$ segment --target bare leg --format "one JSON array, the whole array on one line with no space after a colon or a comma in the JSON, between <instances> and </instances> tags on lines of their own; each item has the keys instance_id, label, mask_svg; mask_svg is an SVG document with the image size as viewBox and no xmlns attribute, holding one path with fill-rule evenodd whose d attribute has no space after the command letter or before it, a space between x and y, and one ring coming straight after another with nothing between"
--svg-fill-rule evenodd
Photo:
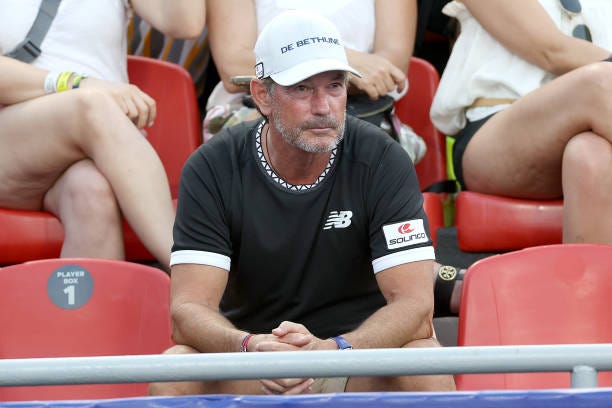
<instances>
[{"instance_id":1,"label":"bare leg","mask_svg":"<svg viewBox=\"0 0 612 408\"><path fill-rule=\"evenodd\" d=\"M261 383L257 380L243 380L239 381L213 381L199 382L195 381L191 382L166 382L150 383L148 392L150 396L173 396L188 395L211 394L264 394ZM199 353L198 351L188 346L178 345L170 348L163 354L190 354Z\"/></svg>"},{"instance_id":2,"label":"bare leg","mask_svg":"<svg viewBox=\"0 0 612 408\"><path fill-rule=\"evenodd\" d=\"M580 243L584 242L606 244L612 244L612 218L610 214L612 207L612 145L606 140L592 133L583 133L573 138L566 147L563 158L563 170L562 174L564 195L563 230L563 241L570 243Z\"/></svg>"},{"instance_id":3,"label":"bare leg","mask_svg":"<svg viewBox=\"0 0 612 408\"><path fill-rule=\"evenodd\" d=\"M597 63L575 70L556 79L518 100L512 105L489 120L474 136L468 145L462 163L467 185L472 190L487 193L529 198L557 198L562 196L561 173L563 152L570 139L581 133L591 131L612 143L612 80L612 63Z\"/></svg>"},{"instance_id":4,"label":"bare leg","mask_svg":"<svg viewBox=\"0 0 612 408\"><path fill-rule=\"evenodd\" d=\"M80 89L73 91L51 95L7 107L0 112L0 181L0 205L12 208L39 210L43 208L43 197L69 166L83 159L90 158L112 187L122 212L141 240L162 265L168 266L172 239L171 235L174 213L166 175L160 160L151 146L119 108L109 95L90 89Z\"/></svg>"},{"instance_id":5,"label":"bare leg","mask_svg":"<svg viewBox=\"0 0 612 408\"><path fill-rule=\"evenodd\" d=\"M378 377L350 377L346 387L346 392L366 392L401 391L453 391L456 389L454 379L452 375L425 375L423 376ZM417 340L409 343L403 348L428 347L441 347L435 338Z\"/></svg>"},{"instance_id":6,"label":"bare leg","mask_svg":"<svg viewBox=\"0 0 612 408\"><path fill-rule=\"evenodd\" d=\"M609 190L608 176L599 184L586 180L585 174L574 173L581 170L603 177L602 172L610 173L609 159L597 154L597 165L585 163L592 161L590 156L577 157L565 152L570 140L586 132L606 143L612 142L612 63L597 63L575 70L556 79L525 96L489 120L474 136L468 145L462 162L466 184L469 189L480 192L515 197L542 199L565 197L568 201L564 207L569 210L564 219L564 242L612 242L612 231L608 217L602 217L602 210L612 208L609 195L601 193ZM592 151L592 147L588 148L581 142L578 151Z\"/></svg>"},{"instance_id":7,"label":"bare leg","mask_svg":"<svg viewBox=\"0 0 612 408\"><path fill-rule=\"evenodd\" d=\"M122 216L111 187L104 177L90 160L81 160L68 168L46 194L44 200L44 209L56 215L60 220L64 228L65 237L61 253L61 257L90 257L112 259L124 259Z\"/></svg>"},{"instance_id":8,"label":"bare leg","mask_svg":"<svg viewBox=\"0 0 612 408\"><path fill-rule=\"evenodd\" d=\"M347 380L346 392L388 391L455 391L455 385L453 375L428 375L426 376L382 377L352 377ZM239 381L180 382L170 382L150 383L149 388L149 395L162 396L194 395L203 394L264 394L261 383L257 380L243 380ZM441 347L435 338L416 340L404 346L408 348L419 347ZM186 354L199 353L194 349L187 346L178 345L167 350L164 354Z\"/></svg>"}]
</instances>

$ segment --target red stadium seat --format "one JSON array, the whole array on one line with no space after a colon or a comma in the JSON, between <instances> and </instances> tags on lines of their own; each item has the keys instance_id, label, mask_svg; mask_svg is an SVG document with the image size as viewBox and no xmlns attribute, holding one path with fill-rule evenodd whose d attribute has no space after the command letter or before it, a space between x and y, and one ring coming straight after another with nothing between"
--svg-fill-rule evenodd
<instances>
[{"instance_id":1,"label":"red stadium seat","mask_svg":"<svg viewBox=\"0 0 612 408\"><path fill-rule=\"evenodd\" d=\"M458 346L536 345L555 344L612 343L612 316L609 312L612 283L610 268L612 261L612 246L583 244L560 244L540 246L493 256L478 261L469 267L464 278L459 317ZM514 373L510 374L464 374L455 376L458 390L562 388L570 388L570 373ZM612 386L612 372L599 372L599 386Z\"/></svg>"},{"instance_id":2,"label":"red stadium seat","mask_svg":"<svg viewBox=\"0 0 612 408\"><path fill-rule=\"evenodd\" d=\"M427 215L429 221L430 231L434 247L437 243L437 230L442 227L444 227L444 219L443 206L441 198L439 194L429 192L425 192L423 195L423 206L424 210Z\"/></svg>"},{"instance_id":3,"label":"red stadium seat","mask_svg":"<svg viewBox=\"0 0 612 408\"><path fill-rule=\"evenodd\" d=\"M562 243L562 200L536 200L516 199L467 191L463 191L456 196L455 205L455 222L459 249L468 252L500 252L525 248L538 245L557 244Z\"/></svg>"},{"instance_id":4,"label":"red stadium seat","mask_svg":"<svg viewBox=\"0 0 612 408\"><path fill-rule=\"evenodd\" d=\"M158 114L153 127L147 129L147 137L159 155L167 173L173 198L177 197L179 179L183 164L191 153L200 145L202 140L198 105L192 80L188 72L178 65L146 57L128 56L128 69L131 82L137 85L156 100ZM13 210L0 208L0 264L11 264L30 260L59 257L61 247L63 240L63 228L57 219L48 213L42 212ZM144 247L129 226L125 222L125 236L126 258L130 260L154 260L152 256Z\"/></svg>"},{"instance_id":5,"label":"red stadium seat","mask_svg":"<svg viewBox=\"0 0 612 408\"><path fill-rule=\"evenodd\" d=\"M0 359L59 357L127 355L159 354L171 345L169 307L170 277L159 269L144 265L122 261L76 258L33 261L0 268L0 289L4 307L0 308L0 324L3 333L0 337ZM90 399L145 396L147 384L126 384L0 387L0 401Z\"/></svg>"},{"instance_id":6,"label":"red stadium seat","mask_svg":"<svg viewBox=\"0 0 612 408\"><path fill-rule=\"evenodd\" d=\"M408 72L409 89L406 95L394 104L396 113L402 122L409 124L425 141L427 146L427 152L421 161L417 163L416 169L420 185L422 190L439 181L447 179L445 138L435 127L430 119L429 112L439 81L439 74L433 65L426 60L412 56Z\"/></svg>"}]
</instances>

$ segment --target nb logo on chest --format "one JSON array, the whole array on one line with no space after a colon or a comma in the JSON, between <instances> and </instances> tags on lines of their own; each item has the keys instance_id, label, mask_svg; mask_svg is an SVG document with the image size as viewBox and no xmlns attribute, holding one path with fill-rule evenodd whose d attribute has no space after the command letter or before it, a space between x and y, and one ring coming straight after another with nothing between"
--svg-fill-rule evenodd
<instances>
[{"instance_id":1,"label":"nb logo on chest","mask_svg":"<svg viewBox=\"0 0 612 408\"><path fill-rule=\"evenodd\" d=\"M349 227L351 224L351 219L353 215L353 211L347 210L345 211L331 211L323 228L325 230L331 229L333 228L340 229Z\"/></svg>"}]
</instances>

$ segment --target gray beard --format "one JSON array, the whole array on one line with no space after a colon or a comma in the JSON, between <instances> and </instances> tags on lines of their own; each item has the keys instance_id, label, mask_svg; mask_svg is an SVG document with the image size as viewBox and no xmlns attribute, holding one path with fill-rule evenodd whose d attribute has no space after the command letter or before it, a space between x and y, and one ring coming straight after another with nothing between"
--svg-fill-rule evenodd
<instances>
[{"instance_id":1,"label":"gray beard","mask_svg":"<svg viewBox=\"0 0 612 408\"><path fill-rule=\"evenodd\" d=\"M274 110L271 115L271 120L273 125L281 134L286 143L309 153L322 153L329 152L336 148L343 139L345 130L345 117L346 113L344 113L342 120L339 122L332 118L328 117L312 120L303 124L302 127L287 129L279 115L277 110ZM304 130L315 126L320 125L333 128L337 130L337 136L333 141L324 145L320 143L314 143L306 141L302 136Z\"/></svg>"}]
</instances>

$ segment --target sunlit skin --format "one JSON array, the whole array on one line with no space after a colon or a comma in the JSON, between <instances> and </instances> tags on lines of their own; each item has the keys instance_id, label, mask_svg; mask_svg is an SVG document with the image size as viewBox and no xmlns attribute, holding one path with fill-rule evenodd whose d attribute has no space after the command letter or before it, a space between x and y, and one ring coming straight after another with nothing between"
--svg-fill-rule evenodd
<instances>
[{"instance_id":1,"label":"sunlit skin","mask_svg":"<svg viewBox=\"0 0 612 408\"><path fill-rule=\"evenodd\" d=\"M336 71L316 75L292 86L285 87L277 86L274 90L270 122L281 134L287 143L310 153L319 153L332 151L343 138L346 101L345 73ZM299 118L299 123L292 123L292 118Z\"/></svg>"},{"instance_id":2,"label":"sunlit skin","mask_svg":"<svg viewBox=\"0 0 612 408\"><path fill-rule=\"evenodd\" d=\"M343 138L347 95L347 74L342 71L330 71L317 74L291 86L276 85L269 94L260 82L259 94L255 89L255 98L261 97L260 109L269 119L270 125L265 137L268 159L278 174L286 180L295 184L307 184L315 181L327 164L331 152Z\"/></svg>"}]
</instances>

